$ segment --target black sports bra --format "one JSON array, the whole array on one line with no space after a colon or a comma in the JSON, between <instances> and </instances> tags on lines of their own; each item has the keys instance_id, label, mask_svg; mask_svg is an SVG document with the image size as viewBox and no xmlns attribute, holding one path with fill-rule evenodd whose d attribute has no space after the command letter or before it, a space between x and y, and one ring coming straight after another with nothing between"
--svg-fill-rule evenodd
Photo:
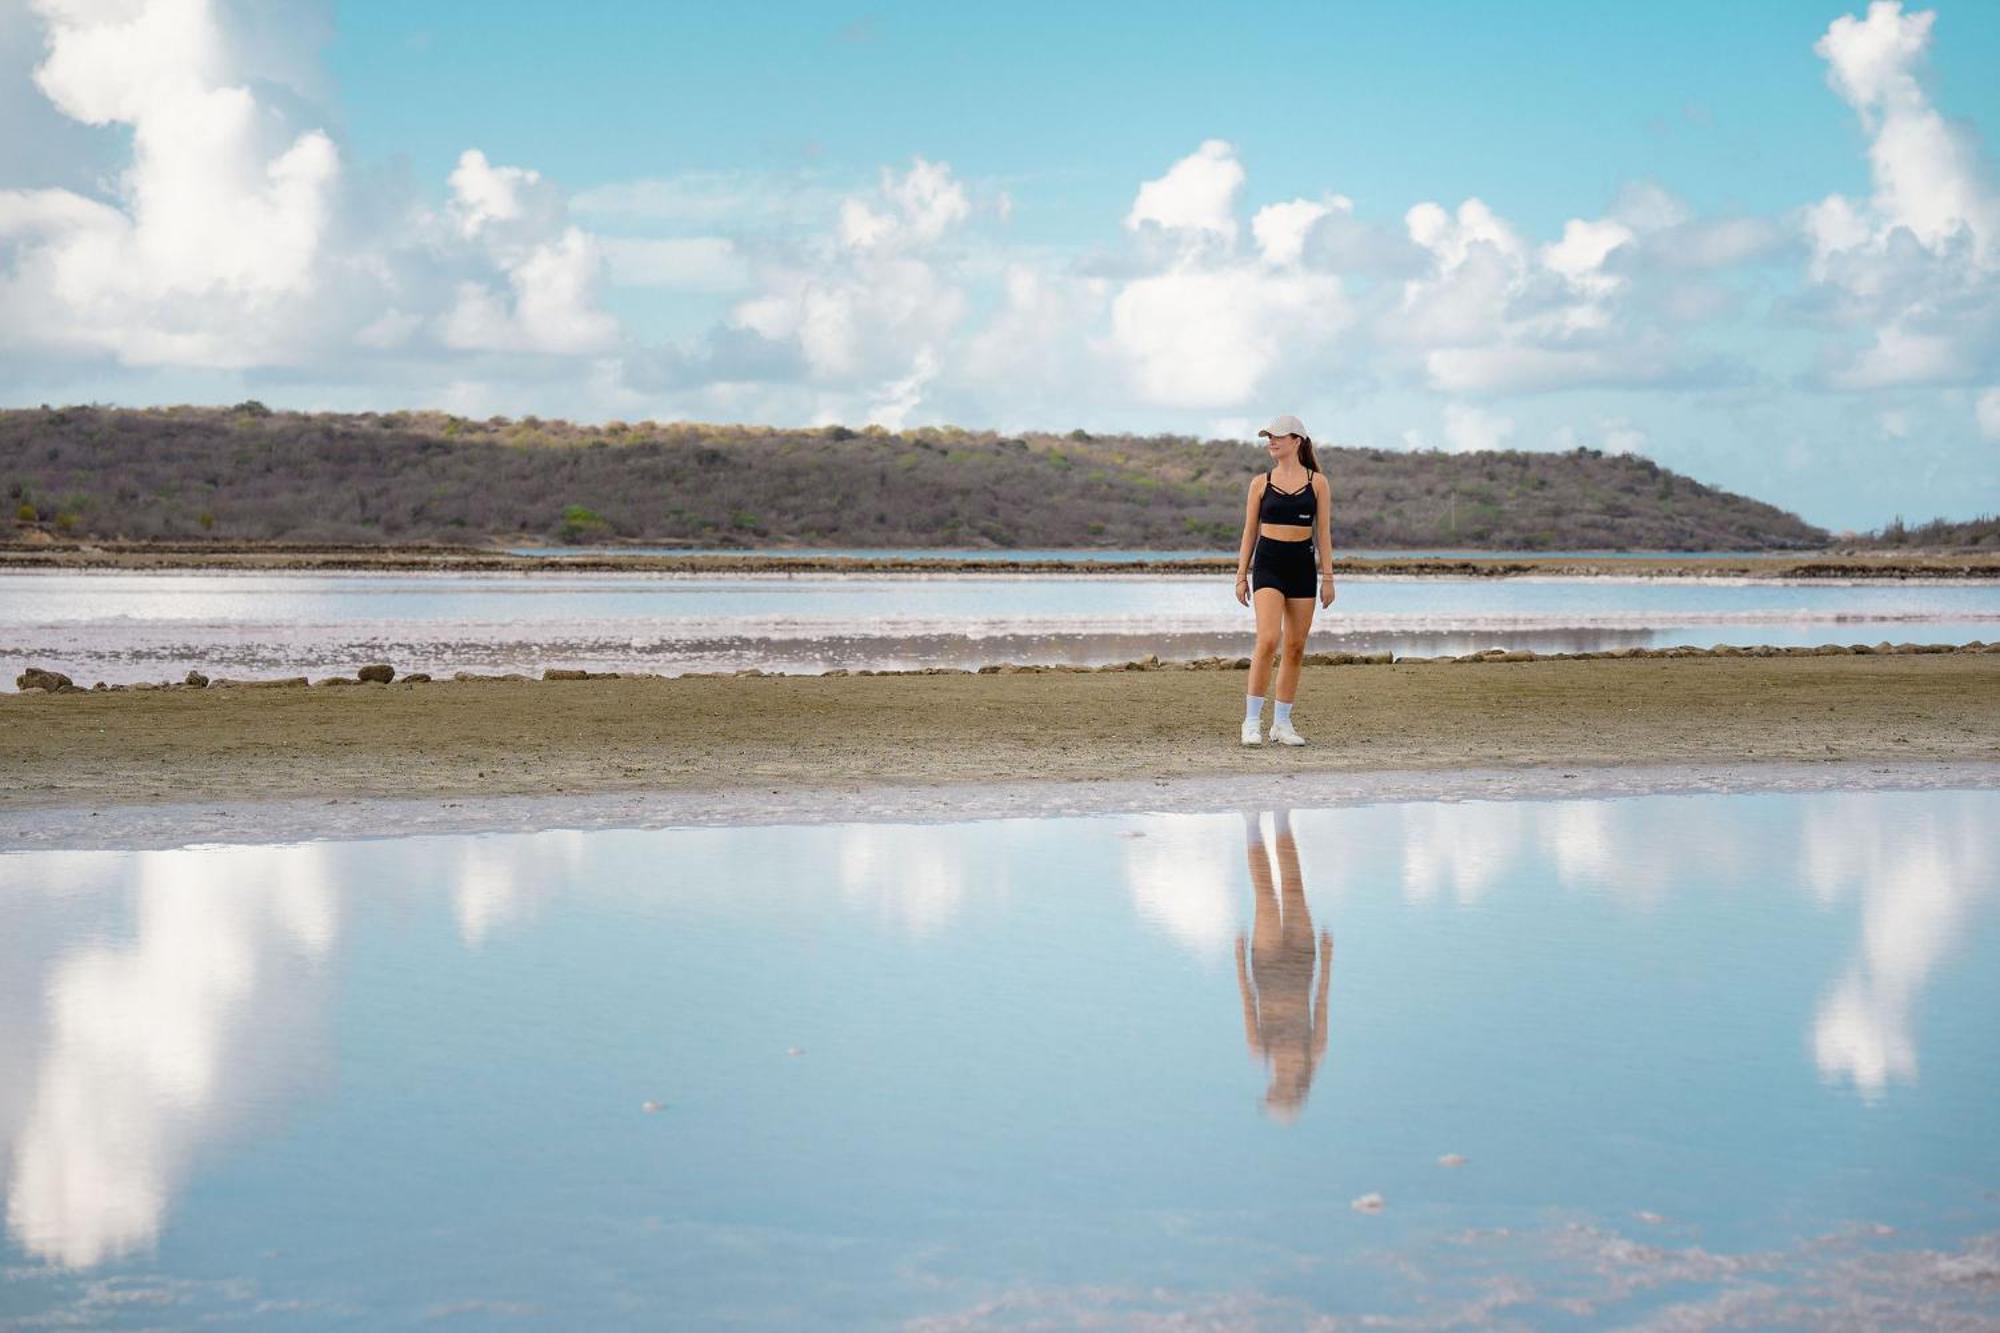
<instances>
[{"instance_id":1,"label":"black sports bra","mask_svg":"<svg viewBox=\"0 0 2000 1333\"><path fill-rule=\"evenodd\" d=\"M1279 491L1275 487L1273 473L1266 472L1267 484L1260 500L1259 521L1266 524L1311 526L1316 516L1317 496L1312 483L1316 473L1309 469L1307 483L1298 490L1290 492Z\"/></svg>"}]
</instances>

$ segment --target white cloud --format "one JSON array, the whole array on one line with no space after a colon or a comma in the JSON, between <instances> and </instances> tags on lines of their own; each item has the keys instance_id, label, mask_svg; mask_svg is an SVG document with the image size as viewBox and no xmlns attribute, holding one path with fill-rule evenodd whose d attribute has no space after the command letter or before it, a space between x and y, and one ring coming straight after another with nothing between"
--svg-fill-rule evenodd
<instances>
[{"instance_id":1,"label":"white cloud","mask_svg":"<svg viewBox=\"0 0 2000 1333\"><path fill-rule=\"evenodd\" d=\"M1834 296L1836 317L1843 324L1873 329L1873 341L1857 350L1840 343L1829 351L1824 378L1835 387L1856 389L1965 380L1994 355L2000 343L2000 199L1974 137L1948 121L1931 102L1922 77L1936 13L1906 11L1894 0L1875 0L1864 18L1838 17L1813 48L1827 63L1827 82L1855 111L1869 140L1868 157L1874 193L1864 202L1833 194L1799 211L1799 225L1812 250L1808 276Z\"/></svg>"},{"instance_id":2,"label":"white cloud","mask_svg":"<svg viewBox=\"0 0 2000 1333\"><path fill-rule=\"evenodd\" d=\"M38 349L53 344L135 363L249 364L297 338L275 314L281 302L309 295L316 283L341 171L339 155L328 135L314 128L297 134L276 127L229 63L228 43L208 6L160 0L109 8L47 2L36 6L46 28L47 55L35 73L36 84L62 114L86 124L129 127L133 158L119 181L116 206L65 191L0 191L0 241L16 241L15 263L0 278L0 325L33 337Z\"/></svg>"},{"instance_id":3,"label":"white cloud","mask_svg":"<svg viewBox=\"0 0 2000 1333\"><path fill-rule=\"evenodd\" d=\"M900 426L921 409L927 391L945 363L946 349L959 336L969 303L951 246L973 213L968 194L947 165L916 157L902 173L884 170L873 196L853 196L841 201L833 233L757 269L754 294L734 305L728 327L795 351L814 390L811 417L816 421L869 420Z\"/></svg>"},{"instance_id":4,"label":"white cloud","mask_svg":"<svg viewBox=\"0 0 2000 1333\"><path fill-rule=\"evenodd\" d=\"M1137 230L1150 223L1173 232L1213 236L1233 243L1238 229L1234 213L1236 197L1246 176L1231 144L1221 139L1205 140L1195 152L1173 164L1164 176L1143 183L1125 220L1126 228Z\"/></svg>"},{"instance_id":5,"label":"white cloud","mask_svg":"<svg viewBox=\"0 0 2000 1333\"><path fill-rule=\"evenodd\" d=\"M1275 275L1253 265L1233 263L1219 267L1182 267L1127 283L1112 302L1112 340L1132 373L1134 386L1150 402L1172 407L1207 408L1240 405L1253 396L1284 355L1310 352L1347 323L1349 316L1339 280L1327 274Z\"/></svg>"},{"instance_id":6,"label":"white cloud","mask_svg":"<svg viewBox=\"0 0 2000 1333\"><path fill-rule=\"evenodd\" d=\"M1265 261L1275 265L1293 264L1301 259L1309 233L1323 219L1334 213L1352 214L1352 201L1342 196L1334 196L1324 202L1300 199L1269 205L1259 210L1252 218L1252 234Z\"/></svg>"},{"instance_id":7,"label":"white cloud","mask_svg":"<svg viewBox=\"0 0 2000 1333\"><path fill-rule=\"evenodd\" d=\"M598 243L606 261L608 281L617 286L648 286L702 291L731 292L748 286L752 277L751 266L738 245L728 237L704 236L683 238L651 238L605 237Z\"/></svg>"},{"instance_id":8,"label":"white cloud","mask_svg":"<svg viewBox=\"0 0 2000 1333\"><path fill-rule=\"evenodd\" d=\"M1449 448L1457 453L1500 449L1515 431L1516 423L1510 418L1460 403L1452 402L1445 405L1443 411L1443 432Z\"/></svg>"},{"instance_id":9,"label":"white cloud","mask_svg":"<svg viewBox=\"0 0 2000 1333\"><path fill-rule=\"evenodd\" d=\"M618 338L618 322L596 305L596 290L604 262L593 238L581 229L570 225L555 239L495 255L510 289L505 293L486 283L467 281L460 284L453 305L439 320L440 337L447 346L457 349L571 355L609 350Z\"/></svg>"},{"instance_id":10,"label":"white cloud","mask_svg":"<svg viewBox=\"0 0 2000 1333\"><path fill-rule=\"evenodd\" d=\"M128 365L239 369L327 363L376 351L505 351L560 355L608 349L619 337L616 322L593 304L600 259L591 236L564 222L561 195L532 169L495 165L469 149L448 178L450 201L441 215L413 201L390 203L350 187L333 139L319 126L290 124L303 103L275 89L308 86L310 62L285 48L285 25L224 22L224 11L202 0L139 0L115 7L42 1L35 5L48 44L34 81L55 109L81 123L129 127L132 157L105 200L59 189L0 193L0 340L37 353L110 358Z\"/></svg>"},{"instance_id":11,"label":"white cloud","mask_svg":"<svg viewBox=\"0 0 2000 1333\"><path fill-rule=\"evenodd\" d=\"M1210 139L1159 178L1142 183L1126 219L1127 228L1161 227L1180 241L1162 268L1124 281L1110 303L1111 331L1101 346L1124 367L1130 389L1149 403L1171 408L1207 409L1243 406L1282 364L1312 365L1354 318L1339 276L1299 266L1307 235L1318 221L1349 204L1338 196L1326 203L1296 200L1260 209L1252 225L1259 258L1238 255L1234 208L1246 176L1228 142Z\"/></svg>"},{"instance_id":12,"label":"white cloud","mask_svg":"<svg viewBox=\"0 0 2000 1333\"><path fill-rule=\"evenodd\" d=\"M454 209L461 235L471 238L490 222L509 222L521 219L527 209L529 197L540 192L540 174L530 169L508 166L494 167L480 150L468 149L463 152L448 181L454 196Z\"/></svg>"},{"instance_id":13,"label":"white cloud","mask_svg":"<svg viewBox=\"0 0 2000 1333\"><path fill-rule=\"evenodd\" d=\"M1614 290L1624 282L1620 277L1604 273L1603 265L1613 251L1630 243L1635 233L1622 223L1609 219L1592 220L1572 219L1566 222L1562 240L1541 247L1538 255L1544 267L1561 275L1581 291L1595 295Z\"/></svg>"},{"instance_id":14,"label":"white cloud","mask_svg":"<svg viewBox=\"0 0 2000 1333\"><path fill-rule=\"evenodd\" d=\"M2000 385L1986 389L1977 396L1975 403L1975 418L1981 434L1989 439L2000 439Z\"/></svg>"}]
</instances>

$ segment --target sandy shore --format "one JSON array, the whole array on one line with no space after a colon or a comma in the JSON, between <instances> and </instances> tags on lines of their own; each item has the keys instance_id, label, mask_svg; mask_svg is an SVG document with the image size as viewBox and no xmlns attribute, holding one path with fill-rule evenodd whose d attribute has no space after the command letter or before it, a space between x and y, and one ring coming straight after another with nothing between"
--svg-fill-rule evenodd
<instances>
[{"instance_id":1,"label":"sandy shore","mask_svg":"<svg viewBox=\"0 0 2000 1333\"><path fill-rule=\"evenodd\" d=\"M705 677L357 685L345 689L261 688L0 695L0 810L172 803L698 792L785 793L1001 783L1165 780L1542 767L1571 771L1642 765L2000 762L2000 653L1925 655L1649 658L1307 667L1296 715L1309 747L1246 749L1235 743L1245 676L1233 670L817 677Z\"/></svg>"},{"instance_id":2,"label":"sandy shore","mask_svg":"<svg viewBox=\"0 0 2000 1333\"><path fill-rule=\"evenodd\" d=\"M0 570L231 570L247 572L638 573L697 575L784 574L973 574L1212 575L1226 579L1234 568L1234 555L1142 561L1078 560L1022 561L999 550L978 559L939 559L917 550L891 557L825 557L752 552L702 555L641 555L603 547L558 557L524 556L490 548L431 545L385 546L198 543L13 543L0 543ZM1593 577L1937 580L2000 579L2000 552L1960 553L1822 551L1688 557L1520 555L1358 557L1335 551L1336 570L1345 575L1397 577Z\"/></svg>"}]
</instances>

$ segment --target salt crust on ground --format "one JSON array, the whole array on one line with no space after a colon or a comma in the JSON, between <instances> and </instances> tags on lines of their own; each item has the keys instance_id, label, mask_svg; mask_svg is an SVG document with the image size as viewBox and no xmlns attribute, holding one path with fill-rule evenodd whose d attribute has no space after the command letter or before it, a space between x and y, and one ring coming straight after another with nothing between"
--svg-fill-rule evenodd
<instances>
[{"instance_id":1,"label":"salt crust on ground","mask_svg":"<svg viewBox=\"0 0 2000 1333\"><path fill-rule=\"evenodd\" d=\"M442 798L312 798L268 801L61 807L0 811L0 850L127 849L478 833L832 823L926 823L1133 813L1329 807L1429 801L1584 799L1760 792L1983 789L2000 787L2000 762L1842 762L1330 772L1162 779L866 786Z\"/></svg>"}]
</instances>

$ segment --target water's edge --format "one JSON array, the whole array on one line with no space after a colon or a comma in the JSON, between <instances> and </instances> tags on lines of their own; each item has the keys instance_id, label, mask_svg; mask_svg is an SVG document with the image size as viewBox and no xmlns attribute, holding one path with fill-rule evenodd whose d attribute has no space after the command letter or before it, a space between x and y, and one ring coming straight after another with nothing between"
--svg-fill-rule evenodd
<instances>
[{"instance_id":1,"label":"water's edge","mask_svg":"<svg viewBox=\"0 0 2000 1333\"><path fill-rule=\"evenodd\" d=\"M316 798L264 801L58 807L0 812L0 851L163 849L199 844L247 844L545 830L850 823L929 823L1121 813L1324 807L1423 801L1490 801L1764 792L1979 789L2000 787L2000 762L1921 762L1834 761L1822 763L1531 767L1324 773L1130 780L1051 781L911 787L888 785L448 798Z\"/></svg>"}]
</instances>

